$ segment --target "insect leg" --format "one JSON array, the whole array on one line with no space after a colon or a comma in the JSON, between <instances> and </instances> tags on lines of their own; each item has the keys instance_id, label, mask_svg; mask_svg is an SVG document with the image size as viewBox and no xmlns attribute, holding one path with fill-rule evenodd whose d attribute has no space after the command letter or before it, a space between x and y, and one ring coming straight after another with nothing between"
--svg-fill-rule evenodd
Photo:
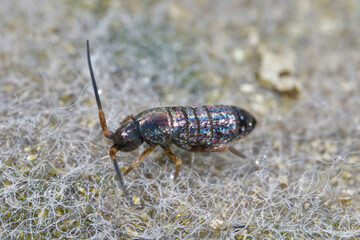
<instances>
[{"instance_id":1,"label":"insect leg","mask_svg":"<svg viewBox=\"0 0 360 240\"><path fill-rule=\"evenodd\" d=\"M154 150L156 146L154 145L155 146L150 146L139 156L137 158L127 170L125 171L124 176L125 176L134 168L139 165L144 158Z\"/></svg>"},{"instance_id":2,"label":"insect leg","mask_svg":"<svg viewBox=\"0 0 360 240\"><path fill-rule=\"evenodd\" d=\"M174 155L171 151L169 147L165 148L164 149L165 152L169 157L176 165L176 169L174 175L174 179L175 181L181 168L182 161Z\"/></svg>"},{"instance_id":3,"label":"insect leg","mask_svg":"<svg viewBox=\"0 0 360 240\"><path fill-rule=\"evenodd\" d=\"M128 197L128 194L126 190L123 178L120 170L118 164L116 157L116 154L118 150L114 144L110 149L109 152L110 157L113 162L116 172L120 182L120 185L124 194L125 197Z\"/></svg>"},{"instance_id":4,"label":"insect leg","mask_svg":"<svg viewBox=\"0 0 360 240\"><path fill-rule=\"evenodd\" d=\"M235 148L231 146L230 145L228 150L237 156L242 158L246 158L246 156L242 153L235 149Z\"/></svg>"}]
</instances>

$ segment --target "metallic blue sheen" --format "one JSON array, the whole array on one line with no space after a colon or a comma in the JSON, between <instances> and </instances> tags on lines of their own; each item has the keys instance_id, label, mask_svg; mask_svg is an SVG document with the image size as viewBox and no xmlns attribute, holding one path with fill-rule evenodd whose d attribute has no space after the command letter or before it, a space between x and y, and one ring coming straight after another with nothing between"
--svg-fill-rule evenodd
<instances>
[{"instance_id":1,"label":"metallic blue sheen","mask_svg":"<svg viewBox=\"0 0 360 240\"><path fill-rule=\"evenodd\" d=\"M183 149L191 151L205 151L211 148L224 146L229 142L240 138L249 134L256 125L256 121L249 113L244 110L234 106L222 105L210 105L206 106L152 108L138 114L131 120L122 126L117 131L122 137L114 142L121 147L125 139L128 145L123 147L127 149L132 149L140 144L144 141L151 145L159 145L165 148L173 144Z\"/></svg>"}]
</instances>

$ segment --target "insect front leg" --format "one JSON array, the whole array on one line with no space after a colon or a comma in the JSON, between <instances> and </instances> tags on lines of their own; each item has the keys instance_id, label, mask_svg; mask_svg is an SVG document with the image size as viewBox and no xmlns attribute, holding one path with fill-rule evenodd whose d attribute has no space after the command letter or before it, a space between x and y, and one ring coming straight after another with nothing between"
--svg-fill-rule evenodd
<instances>
[{"instance_id":1,"label":"insect front leg","mask_svg":"<svg viewBox=\"0 0 360 240\"><path fill-rule=\"evenodd\" d=\"M140 164L142 160L154 150L156 146L155 145L153 146L149 146L144 152L139 155L129 168L125 171L124 176L125 176L134 168Z\"/></svg>"},{"instance_id":2,"label":"insect front leg","mask_svg":"<svg viewBox=\"0 0 360 240\"><path fill-rule=\"evenodd\" d=\"M175 181L181 168L182 162L181 160L174 155L171 151L169 147L165 148L164 149L165 152L169 157L176 165L176 169L174 175L174 179Z\"/></svg>"}]
</instances>

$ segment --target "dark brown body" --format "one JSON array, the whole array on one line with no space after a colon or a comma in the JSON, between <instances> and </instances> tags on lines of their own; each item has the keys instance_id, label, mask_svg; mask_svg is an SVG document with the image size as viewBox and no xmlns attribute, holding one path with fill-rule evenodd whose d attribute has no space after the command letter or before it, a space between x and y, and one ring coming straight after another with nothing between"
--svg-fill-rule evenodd
<instances>
[{"instance_id":1,"label":"dark brown body","mask_svg":"<svg viewBox=\"0 0 360 240\"><path fill-rule=\"evenodd\" d=\"M87 40L87 49L89 69L96 99L99 111L99 116L100 122L104 136L113 140L114 144L109 151L110 157L114 164L124 194L128 196L124 183L116 158L117 151L131 151L137 148L145 141L149 146L132 164L124 173L125 176L135 167L150 153L154 150L157 145L161 146L169 157L176 165L174 180L176 179L181 167L181 160L171 152L170 147L173 144L187 151L216 152L229 150L240 157L244 157L241 153L228 145L228 143L247 135L253 130L256 124L256 119L243 109L234 106L220 105L199 106L185 107L172 107L152 108L144 111L134 116L129 116L122 122L120 127L114 132L108 130L91 64L89 45Z\"/></svg>"},{"instance_id":2,"label":"dark brown body","mask_svg":"<svg viewBox=\"0 0 360 240\"><path fill-rule=\"evenodd\" d=\"M143 111L134 117L134 121L138 128L138 130L144 141L151 145L159 145L164 148L168 147L173 144L187 151L207 151L208 148L217 148L222 147L231 142L249 134L256 125L256 120L246 111L234 106L220 105L211 105L207 106L175 107L154 108Z\"/></svg>"}]
</instances>

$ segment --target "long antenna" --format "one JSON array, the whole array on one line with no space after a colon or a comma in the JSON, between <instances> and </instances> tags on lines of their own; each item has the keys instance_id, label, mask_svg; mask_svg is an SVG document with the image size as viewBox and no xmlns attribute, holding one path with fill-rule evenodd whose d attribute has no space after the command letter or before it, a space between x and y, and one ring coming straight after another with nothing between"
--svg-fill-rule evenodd
<instances>
[{"instance_id":1,"label":"long antenna","mask_svg":"<svg viewBox=\"0 0 360 240\"><path fill-rule=\"evenodd\" d=\"M118 165L118 163L116 157L113 161L114 167L120 183L121 188L125 197L131 202L129 203L132 203L130 197L129 199L129 195L126 189L124 180L121 173L120 169Z\"/></svg>"},{"instance_id":2,"label":"long antenna","mask_svg":"<svg viewBox=\"0 0 360 240\"><path fill-rule=\"evenodd\" d=\"M110 139L113 139L114 133L109 130L108 130L107 126L104 112L103 112L101 103L98 91L96 82L93 71L90 57L90 53L89 40L87 40L87 54L88 64L90 72L92 83L96 100L98 106L99 114L99 118L102 129L104 136Z\"/></svg>"},{"instance_id":3,"label":"long antenna","mask_svg":"<svg viewBox=\"0 0 360 240\"><path fill-rule=\"evenodd\" d=\"M103 112L101 103L100 98L98 92L97 86L93 71L91 62L90 53L89 40L87 40L87 54L88 64L90 72L92 83L95 95L96 101L98 106L100 123L102 128L102 131L105 137L112 139L114 135L114 133L107 129L107 127L104 113ZM114 164L115 170L120 182L120 185L123 191L125 197L129 199L130 200L127 190L126 190L124 181L120 170L118 164L116 157L116 153L118 150L114 144L110 149L110 157Z\"/></svg>"},{"instance_id":4,"label":"long antenna","mask_svg":"<svg viewBox=\"0 0 360 240\"><path fill-rule=\"evenodd\" d=\"M100 99L98 92L97 86L93 71L92 66L90 55L89 39L88 41L87 39L87 54L88 64L90 72L92 83L95 95L96 100L98 107L99 110L102 110L102 107Z\"/></svg>"}]
</instances>

